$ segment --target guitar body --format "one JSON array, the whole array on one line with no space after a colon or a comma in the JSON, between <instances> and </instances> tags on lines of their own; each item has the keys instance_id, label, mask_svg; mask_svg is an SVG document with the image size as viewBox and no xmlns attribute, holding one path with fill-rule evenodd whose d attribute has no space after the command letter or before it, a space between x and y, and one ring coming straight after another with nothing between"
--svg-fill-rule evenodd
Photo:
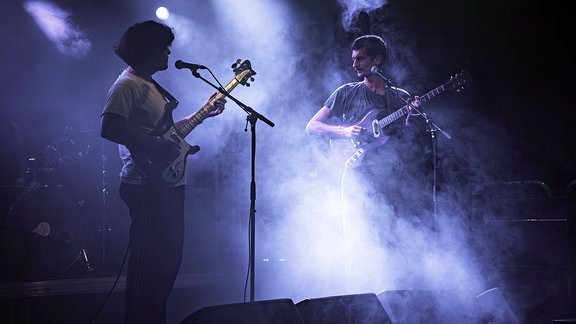
<instances>
[{"instance_id":1,"label":"guitar body","mask_svg":"<svg viewBox=\"0 0 576 324\"><path fill-rule=\"evenodd\" d=\"M185 169L188 156L197 153L200 149L198 145L193 146L186 142L179 133L175 126L172 118L171 109L168 108L162 122L163 127L154 131L151 135L177 143L180 147L178 156L172 159L162 156L153 155L142 152L131 150L134 159L139 168L145 175L148 181L154 183L174 184L179 182L183 177L185 173Z\"/></svg>"},{"instance_id":2,"label":"guitar body","mask_svg":"<svg viewBox=\"0 0 576 324\"><path fill-rule=\"evenodd\" d=\"M378 117L382 118L383 110L379 109L370 110L358 123L344 125L345 127L354 125L361 126L367 130L360 135L349 139L330 139L330 149L336 161L345 164L346 169L350 169L359 166L367 153L372 150L385 144L390 138L390 136L385 135L377 125Z\"/></svg>"},{"instance_id":3,"label":"guitar body","mask_svg":"<svg viewBox=\"0 0 576 324\"><path fill-rule=\"evenodd\" d=\"M177 129L173 125L164 133L159 137L178 143L180 147L179 155L173 160L161 159L157 160L158 171L161 171L161 180L166 183L171 184L179 182L184 176L186 168L187 157L196 153L201 149L197 144L193 146L186 142L178 133Z\"/></svg>"}]
</instances>

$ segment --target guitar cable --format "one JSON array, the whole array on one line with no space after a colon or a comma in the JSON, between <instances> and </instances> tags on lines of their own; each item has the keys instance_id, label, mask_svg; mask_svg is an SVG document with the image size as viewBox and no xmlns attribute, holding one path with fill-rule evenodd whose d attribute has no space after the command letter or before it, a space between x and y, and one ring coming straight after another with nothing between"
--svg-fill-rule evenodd
<instances>
[{"instance_id":1,"label":"guitar cable","mask_svg":"<svg viewBox=\"0 0 576 324\"><path fill-rule=\"evenodd\" d=\"M128 254L129 254L129 246L127 246L123 259L117 274L114 282L112 286L103 300L99 307L96 311L92 317L89 322L90 324L94 322L97 317L101 312L111 295L114 291L116 286L119 281L121 274L126 262Z\"/></svg>"}]
</instances>

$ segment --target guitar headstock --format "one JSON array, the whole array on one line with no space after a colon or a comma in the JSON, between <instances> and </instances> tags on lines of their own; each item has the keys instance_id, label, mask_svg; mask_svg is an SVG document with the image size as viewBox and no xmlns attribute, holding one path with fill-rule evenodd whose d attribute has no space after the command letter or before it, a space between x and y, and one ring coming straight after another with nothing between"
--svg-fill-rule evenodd
<instances>
[{"instance_id":1,"label":"guitar headstock","mask_svg":"<svg viewBox=\"0 0 576 324\"><path fill-rule=\"evenodd\" d=\"M445 84L446 88L449 90L454 90L458 92L462 90L464 85L472 80L470 75L468 71L465 70L461 72L456 74L449 79Z\"/></svg>"},{"instance_id":2,"label":"guitar headstock","mask_svg":"<svg viewBox=\"0 0 576 324\"><path fill-rule=\"evenodd\" d=\"M244 60L242 63L240 59L236 59L238 60L231 66L236 75L236 79L239 83L248 87L250 86L247 80L254 81L253 76L257 74L252 68L249 60Z\"/></svg>"}]
</instances>

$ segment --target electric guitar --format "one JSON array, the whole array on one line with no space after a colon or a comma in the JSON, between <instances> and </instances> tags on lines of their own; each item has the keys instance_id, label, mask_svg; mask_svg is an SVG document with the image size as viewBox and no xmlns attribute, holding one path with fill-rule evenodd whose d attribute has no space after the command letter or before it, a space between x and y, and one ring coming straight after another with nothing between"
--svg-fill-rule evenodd
<instances>
[{"instance_id":1,"label":"electric guitar","mask_svg":"<svg viewBox=\"0 0 576 324\"><path fill-rule=\"evenodd\" d=\"M215 101L225 96L220 91L213 98L197 111L183 124L176 127L173 120L172 112L179 103L175 100L170 100L166 105L166 110L160 125L150 134L174 142L178 144L180 148L179 155L172 159L160 156L154 156L149 152L145 152L134 150L131 152L139 169L143 172L148 181L155 183L163 183L167 185L174 184L180 181L185 174L187 157L198 152L200 147L196 145L193 146L187 143L184 139L193 129L204 121L208 117L211 112L215 110L214 105ZM249 60L246 60L241 63L239 58L232 66L235 76L224 88L225 92L229 93L239 84L250 86L247 80L254 81L253 76L257 74L252 68Z\"/></svg>"},{"instance_id":2,"label":"electric guitar","mask_svg":"<svg viewBox=\"0 0 576 324\"><path fill-rule=\"evenodd\" d=\"M337 162L344 163L345 169L352 169L359 166L366 153L373 149L384 145L390 137L384 134L384 128L406 114L410 113L411 106L408 104L386 116L382 116L383 109L374 109L368 112L358 123L345 125L345 127L355 125L368 129L362 135L349 139L330 139L330 147L333 155ZM455 90L459 91L465 83L471 81L471 77L467 71L463 71L451 77L448 81L429 92L424 95L420 96L420 102L424 103L436 96L448 90Z\"/></svg>"}]
</instances>

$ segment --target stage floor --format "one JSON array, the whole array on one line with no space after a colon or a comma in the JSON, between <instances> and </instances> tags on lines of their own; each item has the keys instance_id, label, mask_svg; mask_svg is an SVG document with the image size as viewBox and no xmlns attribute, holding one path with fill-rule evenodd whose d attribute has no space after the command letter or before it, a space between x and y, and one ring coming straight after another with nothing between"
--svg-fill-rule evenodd
<instances>
[{"instance_id":1,"label":"stage floor","mask_svg":"<svg viewBox=\"0 0 576 324\"><path fill-rule=\"evenodd\" d=\"M39 323L58 323L62 324L93 323L102 323L111 324L123 322L123 304L125 280L125 276L115 277L96 277L61 279L21 282L13 282L0 284L0 322L8 324ZM243 302L242 283L232 283L229 276L207 273L183 273L178 276L172 293L169 299L169 323L178 323L195 311L203 307L213 305Z\"/></svg>"},{"instance_id":2,"label":"stage floor","mask_svg":"<svg viewBox=\"0 0 576 324\"><path fill-rule=\"evenodd\" d=\"M122 324L124 314L123 306L125 277L102 276L98 277L75 278L20 282L0 283L0 323L12 324L53 323L66 324L91 323ZM312 304L316 307L334 307L341 300L355 301L363 300L368 292L364 294L315 296L303 299L296 299L289 296L265 296L260 293L269 284L260 282L256 288L256 305L243 305L249 300L243 275L230 273L181 273L176 280L174 289L168 301L168 324L178 324L206 308L220 317L229 313L249 315L261 308L268 310L272 308L281 311L288 312L288 308L282 308L277 298L287 299L297 308L307 306L301 303ZM532 276L527 276L524 284L519 284L514 290L534 290L533 295L538 291L542 299L529 308L515 309L516 315L524 320L519 323L549 323L555 319L570 318L576 315L570 309L574 302L569 295L573 292L565 285L573 281L566 276L566 271L543 269L515 269L515 274L531 272ZM447 309L434 306L440 302L445 303L451 291L432 291L408 289L381 291L371 299L378 298L382 304L381 313L386 312L392 319L404 316L423 318L427 316L456 316L462 319L465 315L474 319L482 317L486 297L481 304L478 296L464 304ZM489 291L503 292L497 300L497 307L519 305L518 296L510 291L494 288ZM552 282L553 276L563 288L556 289L553 293L544 291ZM311 314L318 316L318 312L313 310ZM363 312L365 308L360 308L356 312ZM542 270L549 274L544 277Z\"/></svg>"}]
</instances>

